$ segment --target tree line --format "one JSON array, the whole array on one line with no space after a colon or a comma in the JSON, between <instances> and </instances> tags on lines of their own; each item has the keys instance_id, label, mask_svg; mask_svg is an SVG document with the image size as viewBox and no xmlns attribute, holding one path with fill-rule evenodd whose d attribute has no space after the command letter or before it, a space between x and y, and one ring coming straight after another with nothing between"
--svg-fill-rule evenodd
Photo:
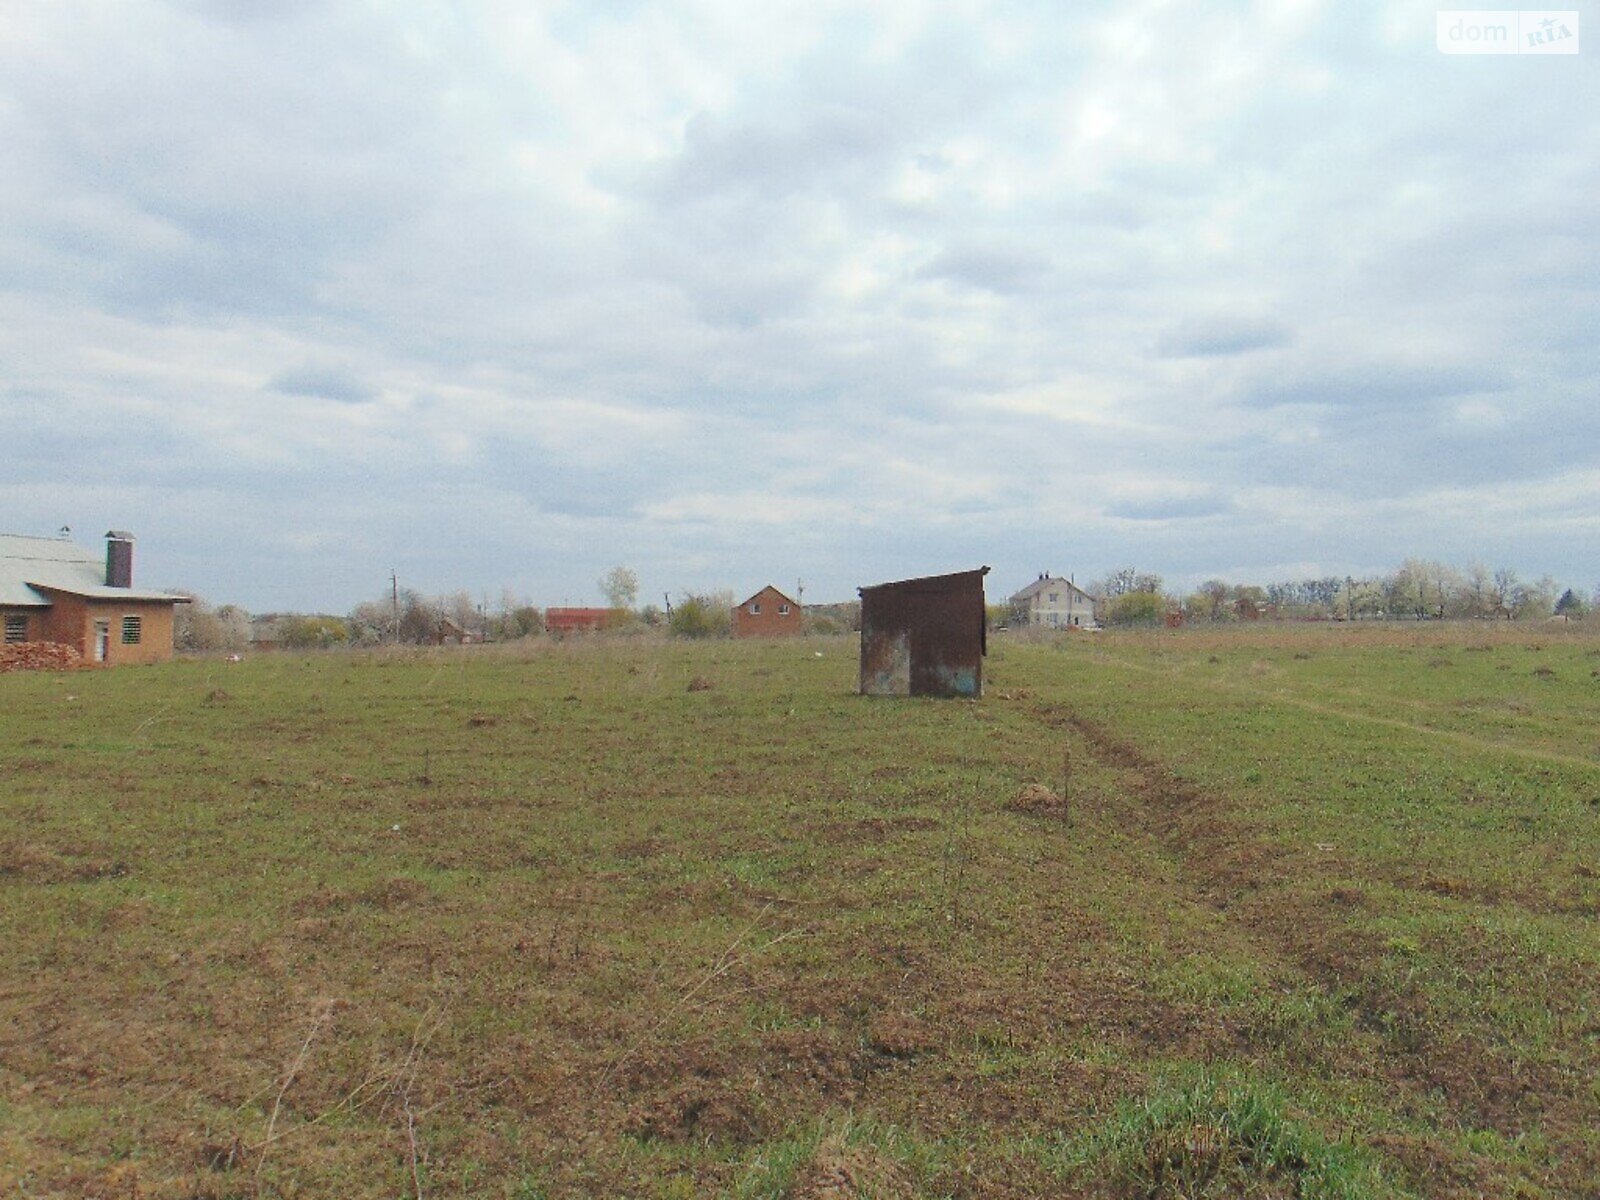
<instances>
[{"instance_id":1,"label":"tree line","mask_svg":"<svg viewBox=\"0 0 1600 1200\"><path fill-rule=\"evenodd\" d=\"M1176 618L1186 622L1221 622L1263 619L1340 620L1537 619L1554 615L1578 619L1600 604L1600 585L1590 594L1558 584L1551 576L1525 581L1514 569L1473 564L1461 569L1434 559L1409 558L1393 571L1379 576L1331 576L1246 585L1213 578L1187 593L1166 589L1160 576L1130 567L1114 571L1087 589L1098 602L1101 620L1108 624L1153 624Z\"/></svg>"},{"instance_id":2,"label":"tree line","mask_svg":"<svg viewBox=\"0 0 1600 1200\"><path fill-rule=\"evenodd\" d=\"M1172 621L1217 623L1263 619L1338 620L1533 619L1555 615L1578 619L1600 606L1600 585L1588 594L1560 585L1550 576L1525 581L1514 569L1473 564L1461 569L1436 560L1409 558L1393 571L1380 576L1328 576L1251 585L1212 579L1187 592L1167 588L1161 575L1124 566L1085 589L1095 598L1100 621L1113 625L1152 625ZM273 614L255 618L237 605L210 606L202 598L177 609L174 641L181 651L241 651L262 640L290 649L389 644L423 645L455 640L506 642L544 634L546 611L504 590L495 604L464 591L431 597L408 588L392 587L388 595L356 605L348 614ZM734 600L732 591L691 591L640 606L638 576L628 567L616 567L596 581L608 607L607 632L625 633L655 630L683 638L728 637ZM807 607L807 628L814 633L843 633L859 628L859 604ZM989 610L992 623L1006 622L1009 608L998 604Z\"/></svg>"},{"instance_id":3,"label":"tree line","mask_svg":"<svg viewBox=\"0 0 1600 1200\"><path fill-rule=\"evenodd\" d=\"M254 645L301 649L390 644L423 645L454 641L509 642L546 633L546 611L504 590L496 603L464 591L434 597L394 584L387 595L358 604L345 616L291 613L254 615L231 603L215 607L198 597L189 605L180 606L175 619L175 644L179 650L240 652ZM691 639L729 637L735 596L730 590L684 591L675 600L664 595L662 604L639 604L639 579L631 569L620 565L601 576L596 586L606 600L605 633L622 634L656 631ZM849 606L829 606L808 619L809 628L818 633L844 632L852 627Z\"/></svg>"}]
</instances>

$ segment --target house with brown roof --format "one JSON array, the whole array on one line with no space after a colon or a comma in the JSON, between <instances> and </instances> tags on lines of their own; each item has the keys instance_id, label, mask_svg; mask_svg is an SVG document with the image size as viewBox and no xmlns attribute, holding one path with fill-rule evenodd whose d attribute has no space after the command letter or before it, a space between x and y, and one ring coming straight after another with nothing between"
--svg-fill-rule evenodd
<instances>
[{"instance_id":1,"label":"house with brown roof","mask_svg":"<svg viewBox=\"0 0 1600 1200\"><path fill-rule=\"evenodd\" d=\"M110 665L158 662L173 656L173 608L189 598L169 593L133 589L133 535L111 530L103 563L97 553L65 539L0 534L0 624L5 644L48 642L72 647L85 661Z\"/></svg>"},{"instance_id":2,"label":"house with brown roof","mask_svg":"<svg viewBox=\"0 0 1600 1200\"><path fill-rule=\"evenodd\" d=\"M803 632L802 606L769 584L734 608L731 615L731 629L733 637L779 637L799 635Z\"/></svg>"}]
</instances>

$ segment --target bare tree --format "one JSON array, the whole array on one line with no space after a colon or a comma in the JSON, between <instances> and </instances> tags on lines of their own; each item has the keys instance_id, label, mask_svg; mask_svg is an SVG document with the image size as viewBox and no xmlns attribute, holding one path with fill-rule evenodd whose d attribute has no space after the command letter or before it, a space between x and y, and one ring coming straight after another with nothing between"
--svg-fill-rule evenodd
<instances>
[{"instance_id":1,"label":"bare tree","mask_svg":"<svg viewBox=\"0 0 1600 1200\"><path fill-rule=\"evenodd\" d=\"M248 614L235 605L223 605L214 609L201 597L185 591L192 599L189 604L175 606L174 621L174 644L178 649L196 651L243 650L249 643L250 622Z\"/></svg>"},{"instance_id":2,"label":"bare tree","mask_svg":"<svg viewBox=\"0 0 1600 1200\"><path fill-rule=\"evenodd\" d=\"M1503 614L1508 620L1512 617L1517 606L1521 586L1516 572L1509 568L1501 567L1494 572L1491 596L1493 611L1496 616Z\"/></svg>"},{"instance_id":3,"label":"bare tree","mask_svg":"<svg viewBox=\"0 0 1600 1200\"><path fill-rule=\"evenodd\" d=\"M1132 593L1143 592L1159 594L1162 588L1162 578L1157 574L1139 572L1134 567L1125 567L1114 571L1091 589L1091 593L1105 599L1112 599Z\"/></svg>"},{"instance_id":4,"label":"bare tree","mask_svg":"<svg viewBox=\"0 0 1600 1200\"><path fill-rule=\"evenodd\" d=\"M617 566L604 574L598 582L599 589L606 598L610 607L614 609L631 609L637 600L639 585L637 574L632 570L624 566Z\"/></svg>"}]
</instances>

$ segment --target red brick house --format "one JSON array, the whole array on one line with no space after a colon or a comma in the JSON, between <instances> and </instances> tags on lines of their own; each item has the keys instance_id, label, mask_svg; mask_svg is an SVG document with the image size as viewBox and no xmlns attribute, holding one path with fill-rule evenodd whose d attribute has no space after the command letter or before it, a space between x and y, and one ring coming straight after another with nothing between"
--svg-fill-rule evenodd
<instances>
[{"instance_id":1,"label":"red brick house","mask_svg":"<svg viewBox=\"0 0 1600 1200\"><path fill-rule=\"evenodd\" d=\"M602 608L551 607L545 611L545 628L547 633L556 635L587 632L602 632L615 621L615 610Z\"/></svg>"},{"instance_id":2,"label":"red brick house","mask_svg":"<svg viewBox=\"0 0 1600 1200\"><path fill-rule=\"evenodd\" d=\"M112 665L164 661L173 655L173 608L189 599L172 593L136 591L132 586L133 538L129 533L108 532L104 563L96 553L64 539L0 534L0 625L5 643L48 642L71 646L88 662Z\"/></svg>"},{"instance_id":3,"label":"red brick house","mask_svg":"<svg viewBox=\"0 0 1600 1200\"><path fill-rule=\"evenodd\" d=\"M732 634L736 637L778 637L798 635L803 632L802 607L770 584L732 610Z\"/></svg>"}]
</instances>

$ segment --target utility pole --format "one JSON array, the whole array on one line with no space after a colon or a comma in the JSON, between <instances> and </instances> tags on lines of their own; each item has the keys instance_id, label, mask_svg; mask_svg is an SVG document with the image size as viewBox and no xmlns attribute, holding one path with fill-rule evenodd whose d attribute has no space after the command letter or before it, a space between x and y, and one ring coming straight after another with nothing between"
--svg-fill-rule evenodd
<instances>
[{"instance_id":1,"label":"utility pole","mask_svg":"<svg viewBox=\"0 0 1600 1200\"><path fill-rule=\"evenodd\" d=\"M392 600L393 640L398 645L399 637L399 609L398 596L397 573L392 570L391 575Z\"/></svg>"}]
</instances>

